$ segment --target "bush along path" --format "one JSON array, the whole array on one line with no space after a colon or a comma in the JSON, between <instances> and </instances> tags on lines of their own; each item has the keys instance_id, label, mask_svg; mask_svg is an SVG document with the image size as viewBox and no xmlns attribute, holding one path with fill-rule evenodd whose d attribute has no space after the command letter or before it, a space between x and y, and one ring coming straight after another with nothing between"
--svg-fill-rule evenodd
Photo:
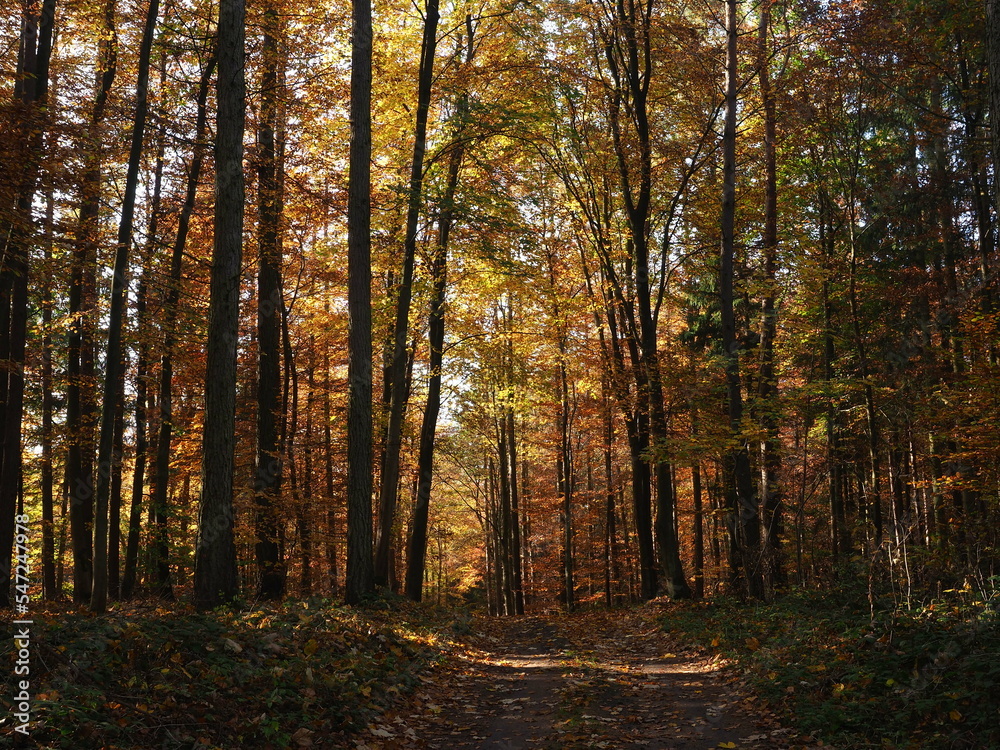
<instances>
[{"instance_id":1,"label":"bush along path","mask_svg":"<svg viewBox=\"0 0 1000 750\"><path fill-rule=\"evenodd\" d=\"M471 632L442 664L420 677L422 684L408 704L385 718L380 728L356 739L355 748L423 748L519 750L530 748L772 748L811 747L758 708L730 677L721 658L690 650L660 627L658 610L654 604L635 610L540 617L471 620Z\"/></svg>"}]
</instances>

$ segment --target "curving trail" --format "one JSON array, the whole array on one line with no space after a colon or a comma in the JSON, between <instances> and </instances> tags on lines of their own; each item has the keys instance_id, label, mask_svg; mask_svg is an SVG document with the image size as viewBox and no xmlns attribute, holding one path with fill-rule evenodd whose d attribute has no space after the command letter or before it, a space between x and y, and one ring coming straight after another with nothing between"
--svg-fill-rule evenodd
<instances>
[{"instance_id":1,"label":"curving trail","mask_svg":"<svg viewBox=\"0 0 1000 750\"><path fill-rule=\"evenodd\" d=\"M505 750L597 748L621 749L800 748L791 732L755 716L754 701L727 678L722 661L686 650L658 628L654 606L636 610L569 615L477 619L459 647L427 677L411 701L358 742L358 748L439 748L443 750Z\"/></svg>"}]
</instances>

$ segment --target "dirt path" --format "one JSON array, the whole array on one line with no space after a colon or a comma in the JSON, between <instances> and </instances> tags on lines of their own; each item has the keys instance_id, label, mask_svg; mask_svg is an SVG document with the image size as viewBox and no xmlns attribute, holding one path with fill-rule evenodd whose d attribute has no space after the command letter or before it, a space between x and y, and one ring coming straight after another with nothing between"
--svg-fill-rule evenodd
<instances>
[{"instance_id":1,"label":"dirt path","mask_svg":"<svg viewBox=\"0 0 1000 750\"><path fill-rule=\"evenodd\" d=\"M471 632L448 660L429 674L411 702L358 742L358 748L439 748L443 750L507 750L595 748L626 749L797 748L789 731L762 723L754 714L753 701L727 681L717 660L685 651L656 625L655 612L632 611L565 616L474 620Z\"/></svg>"}]
</instances>

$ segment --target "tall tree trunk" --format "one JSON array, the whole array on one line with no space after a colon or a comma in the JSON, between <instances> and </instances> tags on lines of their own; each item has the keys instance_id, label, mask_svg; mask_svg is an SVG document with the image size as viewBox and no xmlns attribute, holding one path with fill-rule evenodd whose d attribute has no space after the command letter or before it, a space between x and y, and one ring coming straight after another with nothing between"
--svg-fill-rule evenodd
<instances>
[{"instance_id":1,"label":"tall tree trunk","mask_svg":"<svg viewBox=\"0 0 1000 750\"><path fill-rule=\"evenodd\" d=\"M165 151L165 118L161 111L156 143L156 158L153 188L142 269L137 294L136 313L137 351L135 421L135 459L132 480L132 494L125 554L125 561L120 593L122 599L130 599L134 593L136 581L143 500L145 491L149 424L149 345L150 333L146 313L149 268L156 254L161 206L162 187ZM161 53L159 65L159 86L164 87L166 76L166 55Z\"/></svg>"},{"instance_id":2,"label":"tall tree trunk","mask_svg":"<svg viewBox=\"0 0 1000 750\"><path fill-rule=\"evenodd\" d=\"M51 331L53 302L51 284L42 284L42 404L41 447L42 555L42 580L43 598L47 601L58 599L59 591L56 585L55 552L53 442L53 415L54 411L52 345ZM52 252L54 225L54 192L50 184L46 196L45 238L44 245L45 274L51 275Z\"/></svg>"},{"instance_id":3,"label":"tall tree trunk","mask_svg":"<svg viewBox=\"0 0 1000 750\"><path fill-rule=\"evenodd\" d=\"M116 397L118 405L113 431L112 458L112 470L108 510L107 563L107 596L112 600L118 600L120 595L121 518L123 487L124 435L125 420L124 407L125 396L124 389L124 377L120 377ZM127 366L123 362L122 369Z\"/></svg>"},{"instance_id":4,"label":"tall tree trunk","mask_svg":"<svg viewBox=\"0 0 1000 750\"><path fill-rule=\"evenodd\" d=\"M449 163L448 180L442 203L437 242L432 263L432 296L430 302L428 340L429 352L429 378L426 404L420 434L418 461L418 481L416 501L410 526L405 581L405 595L415 601L421 601L426 554L429 505L433 476L434 442L439 411L444 343L446 295L447 287L447 250L453 219L453 204L464 150L460 144L452 152Z\"/></svg>"},{"instance_id":5,"label":"tall tree trunk","mask_svg":"<svg viewBox=\"0 0 1000 750\"><path fill-rule=\"evenodd\" d=\"M757 600L765 596L760 566L760 524L757 495L752 477L747 440L741 436L743 413L738 340L736 334L733 293L734 281L736 185L737 96L739 87L737 49L738 27L737 0L726 0L727 53L726 58L725 97L726 108L723 141L723 187L721 224L722 232L719 285L723 347L726 359L727 405L731 435L736 444L731 450L727 461L732 476L728 480L733 517L732 542L734 570L740 570L748 594Z\"/></svg>"},{"instance_id":6,"label":"tall tree trunk","mask_svg":"<svg viewBox=\"0 0 1000 750\"><path fill-rule=\"evenodd\" d=\"M207 101L211 78L217 61L214 53L205 64L197 95L197 116L191 161L189 167L184 201L179 215L177 231L172 248L166 298L164 302L162 325L164 337L158 388L159 430L156 442L155 478L150 505L150 514L155 526L153 549L156 572L156 590L160 596L169 599L173 598L168 555L169 547L167 528L171 449L173 430L173 354L177 337L176 327L179 307L183 260L187 236L195 206L203 159L205 134L207 129Z\"/></svg>"},{"instance_id":7,"label":"tall tree trunk","mask_svg":"<svg viewBox=\"0 0 1000 750\"><path fill-rule=\"evenodd\" d=\"M245 32L245 9L243 0L220 0L218 28L218 117L215 152L216 174L215 237L211 274L202 459L202 486L195 568L194 595L198 607L210 608L234 599L239 591L234 537L233 482L235 451L235 409L240 280L244 210L243 139L245 120L244 42Z\"/></svg>"},{"instance_id":8,"label":"tall tree trunk","mask_svg":"<svg viewBox=\"0 0 1000 750\"><path fill-rule=\"evenodd\" d=\"M94 548L94 583L90 608L95 613L105 612L108 595L108 555L110 480L121 455L115 456L114 443L116 420L123 405L118 396L123 386L123 352L122 339L127 303L127 277L133 230L135 201L148 108L148 83L152 44L158 15L159 0L150 0L147 12L140 49L135 112L114 264L109 317L109 335L106 353L102 411L98 451L97 495L95 501Z\"/></svg>"},{"instance_id":9,"label":"tall tree trunk","mask_svg":"<svg viewBox=\"0 0 1000 750\"><path fill-rule=\"evenodd\" d=\"M637 374L641 371L640 401L644 406L649 432L649 446L655 450L653 460L658 499L657 515L662 518L659 535L661 562L668 594L674 598L686 598L691 595L679 557L679 543L673 530L674 500L670 482L670 464L662 453L667 431L657 341L656 322L653 313L649 275L649 223L652 188L652 150L648 117L648 96L652 75L651 2L643 3L618 4L616 8L619 37L605 40L606 55L615 84L610 121L622 193L627 217L634 273L635 295L638 310L640 359ZM631 119L637 144L631 147L625 142L620 116L623 109ZM643 595L647 599L656 596L655 569L645 575ZM638 151L638 175L633 174L633 149Z\"/></svg>"},{"instance_id":10,"label":"tall tree trunk","mask_svg":"<svg viewBox=\"0 0 1000 750\"><path fill-rule=\"evenodd\" d=\"M330 384L330 361L328 348L324 347L323 437L324 443L325 480L326 494L325 500L326 510L326 542L325 546L329 580L329 591L331 595L336 595L339 587L336 542L336 510L334 502L334 467L332 441Z\"/></svg>"},{"instance_id":11,"label":"tall tree trunk","mask_svg":"<svg viewBox=\"0 0 1000 750\"><path fill-rule=\"evenodd\" d=\"M986 52L988 71L990 122L990 138L991 154L994 167L993 174L993 201L995 206L1000 206L1000 148L1000 0L985 0L987 26L986 37Z\"/></svg>"},{"instance_id":12,"label":"tall tree trunk","mask_svg":"<svg viewBox=\"0 0 1000 750\"><path fill-rule=\"evenodd\" d=\"M260 124L257 136L258 148L258 236L259 257L257 327L258 349L257 450L255 493L255 521L257 573L259 577L258 597L271 600L281 599L285 589L285 573L278 542L279 508L282 468L278 423L284 418L281 412L281 315L284 308L281 277L282 245L280 226L283 199L280 193L276 165L275 132L278 110L278 17L274 7L270 4L264 12L263 63Z\"/></svg>"},{"instance_id":13,"label":"tall tree trunk","mask_svg":"<svg viewBox=\"0 0 1000 750\"><path fill-rule=\"evenodd\" d=\"M33 17L34 3L23 17L19 59L21 74L15 84L15 97L23 107L26 126L21 132L28 147L20 173L23 177L15 187L15 203L12 222L3 222L0 240L0 360L6 360L0 371L0 513L0 606L6 606L10 600L11 564L15 534L15 519L19 497L23 496L23 479L21 443L24 387L24 369L28 319L29 257L29 230L32 220L32 208L44 141L47 94L55 8L54 0L43 0L39 17Z\"/></svg>"},{"instance_id":14,"label":"tall tree trunk","mask_svg":"<svg viewBox=\"0 0 1000 750\"><path fill-rule=\"evenodd\" d=\"M374 591L374 569L372 541L372 358L371 299L371 243L370 230L371 196L370 165L371 151L372 17L370 0L352 0L351 122L350 161L348 196L348 286L349 341L347 431L348 453L347 474L348 527L346 585L345 597L347 604L355 604Z\"/></svg>"},{"instance_id":15,"label":"tall tree trunk","mask_svg":"<svg viewBox=\"0 0 1000 750\"><path fill-rule=\"evenodd\" d=\"M433 71L439 16L439 0L427 0L424 15L424 27L418 76L418 92L413 153L410 176L404 244L403 265L397 297L391 364L389 370L389 417L382 465L375 558L375 583L379 586L388 586L392 535L397 501L403 424L409 391L405 386L407 353L406 349L409 313L412 295L412 280L422 195L427 124L433 81Z\"/></svg>"},{"instance_id":16,"label":"tall tree trunk","mask_svg":"<svg viewBox=\"0 0 1000 750\"><path fill-rule=\"evenodd\" d=\"M511 581L513 597L514 615L524 615L524 602L521 529L520 489L518 478L518 458L514 411L512 406L508 406L506 416L508 448L508 456L510 463L511 523L511 560L512 576Z\"/></svg>"},{"instance_id":17,"label":"tall tree trunk","mask_svg":"<svg viewBox=\"0 0 1000 750\"><path fill-rule=\"evenodd\" d=\"M77 233L74 250L69 297L70 329L68 341L67 385L67 432L69 440L66 469L70 501L70 521L73 557L74 601L81 603L90 601L93 583L94 457L93 444L96 415L95 335L96 255L103 155L101 132L106 110L107 99L117 71L117 41L114 29L114 0L105 3L96 77L96 89L86 140Z\"/></svg>"},{"instance_id":18,"label":"tall tree trunk","mask_svg":"<svg viewBox=\"0 0 1000 750\"><path fill-rule=\"evenodd\" d=\"M758 79L764 117L764 145L765 191L763 245L765 289L762 302L758 397L758 415L764 436L760 444L760 495L762 499L763 519L764 575L769 589L785 582L781 552L783 533L783 497L779 479L781 464L779 429L777 406L778 385L775 370L775 342L777 331L777 314L776 310L778 233L777 228L776 107L771 88L769 50L771 5L766 3L761 7L758 29Z\"/></svg>"},{"instance_id":19,"label":"tall tree trunk","mask_svg":"<svg viewBox=\"0 0 1000 750\"><path fill-rule=\"evenodd\" d=\"M299 528L299 539L302 559L301 596L312 596L312 578L313 540L311 526L313 511L313 414L315 402L315 337L310 334L307 374L306 414L304 440L304 464L302 498L300 509L300 516L304 521Z\"/></svg>"},{"instance_id":20,"label":"tall tree trunk","mask_svg":"<svg viewBox=\"0 0 1000 750\"><path fill-rule=\"evenodd\" d=\"M145 327L147 287L144 270L137 294L136 312L139 341L136 380L135 425L135 460L133 472L132 495L126 544L125 562L120 591L121 598L128 600L134 595L138 557L139 538L141 533L141 513L145 484L145 475L148 447L147 432L149 427L147 416L148 382L148 332ZM158 161L157 170L159 176L163 161ZM150 240L155 236L155 227L151 227ZM158 192L159 178L154 193Z\"/></svg>"}]
</instances>

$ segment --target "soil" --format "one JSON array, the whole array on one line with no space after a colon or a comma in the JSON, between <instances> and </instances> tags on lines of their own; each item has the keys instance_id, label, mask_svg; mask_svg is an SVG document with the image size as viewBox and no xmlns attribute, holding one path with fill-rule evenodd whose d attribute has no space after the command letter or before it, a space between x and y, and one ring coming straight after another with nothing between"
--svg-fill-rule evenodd
<instances>
[{"instance_id":1,"label":"soil","mask_svg":"<svg viewBox=\"0 0 1000 750\"><path fill-rule=\"evenodd\" d=\"M653 606L638 610L567 615L473 619L470 632L460 638L448 657L423 678L424 683L407 704L375 726L355 746L360 749L421 748L448 750L507 750L595 748L626 749L791 748L809 747L758 706L756 699L745 692L722 659L685 648L659 627Z\"/></svg>"}]
</instances>

